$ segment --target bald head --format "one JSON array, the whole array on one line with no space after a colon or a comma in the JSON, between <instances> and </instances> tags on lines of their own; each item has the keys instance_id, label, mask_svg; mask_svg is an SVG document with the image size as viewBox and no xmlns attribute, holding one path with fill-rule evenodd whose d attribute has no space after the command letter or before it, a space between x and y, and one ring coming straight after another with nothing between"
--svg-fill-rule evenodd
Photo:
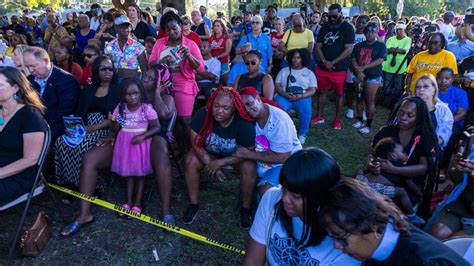
<instances>
[{"instance_id":1,"label":"bald head","mask_svg":"<svg viewBox=\"0 0 474 266\"><path fill-rule=\"evenodd\" d=\"M46 78L49 74L51 70L52 66L51 61L47 52L47 51L42 48L36 47L29 47L23 52L24 62L25 67L28 69L33 76L41 78Z\"/></svg>"}]
</instances>

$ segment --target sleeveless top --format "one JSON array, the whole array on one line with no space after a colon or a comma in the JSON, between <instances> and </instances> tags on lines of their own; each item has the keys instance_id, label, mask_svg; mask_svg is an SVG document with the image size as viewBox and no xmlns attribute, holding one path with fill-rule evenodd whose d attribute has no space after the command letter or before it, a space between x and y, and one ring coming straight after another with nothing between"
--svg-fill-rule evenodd
<instances>
[{"instance_id":1,"label":"sleeveless top","mask_svg":"<svg viewBox=\"0 0 474 266\"><path fill-rule=\"evenodd\" d=\"M249 73L245 73L240 76L238 84L238 90L247 86L251 86L255 88L258 92L260 96L263 96L263 79L266 74L264 73L260 73L255 77L249 77Z\"/></svg>"},{"instance_id":2,"label":"sleeveless top","mask_svg":"<svg viewBox=\"0 0 474 266\"><path fill-rule=\"evenodd\" d=\"M194 25L191 26L191 30L195 32L196 33L201 36L206 35L204 25L206 24L203 22L201 22L198 26Z\"/></svg>"}]
</instances>

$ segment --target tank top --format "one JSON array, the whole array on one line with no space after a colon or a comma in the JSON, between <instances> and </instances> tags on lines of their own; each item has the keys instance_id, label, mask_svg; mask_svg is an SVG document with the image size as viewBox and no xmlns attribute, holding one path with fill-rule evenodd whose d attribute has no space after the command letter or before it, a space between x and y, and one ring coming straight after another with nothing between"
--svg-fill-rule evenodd
<instances>
[{"instance_id":1,"label":"tank top","mask_svg":"<svg viewBox=\"0 0 474 266\"><path fill-rule=\"evenodd\" d=\"M217 57L225 52L225 44L228 38L230 37L226 34L222 34L219 38L216 38L213 34L209 39L210 46L211 48L211 54L213 57ZM222 63L227 63L229 62L229 58L230 57L226 56L218 59Z\"/></svg>"},{"instance_id":2,"label":"tank top","mask_svg":"<svg viewBox=\"0 0 474 266\"><path fill-rule=\"evenodd\" d=\"M260 96L263 96L263 78L265 75L265 73L260 73L255 77L249 77L249 73L246 73L241 75L238 83L238 90L245 87L250 86L254 87L258 92Z\"/></svg>"},{"instance_id":3,"label":"tank top","mask_svg":"<svg viewBox=\"0 0 474 266\"><path fill-rule=\"evenodd\" d=\"M201 22L198 26L194 25L191 26L191 30L198 34L200 36L204 36L206 35L204 25L206 24L203 22Z\"/></svg>"}]
</instances>

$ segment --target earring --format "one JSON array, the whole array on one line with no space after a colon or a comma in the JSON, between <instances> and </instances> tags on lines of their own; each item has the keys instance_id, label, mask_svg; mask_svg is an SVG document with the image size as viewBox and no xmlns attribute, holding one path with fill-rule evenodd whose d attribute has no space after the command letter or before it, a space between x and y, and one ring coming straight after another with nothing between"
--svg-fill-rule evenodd
<instances>
[{"instance_id":1,"label":"earring","mask_svg":"<svg viewBox=\"0 0 474 266\"><path fill-rule=\"evenodd\" d=\"M19 97L16 93L14 95L13 93L13 98L17 103L19 101Z\"/></svg>"}]
</instances>

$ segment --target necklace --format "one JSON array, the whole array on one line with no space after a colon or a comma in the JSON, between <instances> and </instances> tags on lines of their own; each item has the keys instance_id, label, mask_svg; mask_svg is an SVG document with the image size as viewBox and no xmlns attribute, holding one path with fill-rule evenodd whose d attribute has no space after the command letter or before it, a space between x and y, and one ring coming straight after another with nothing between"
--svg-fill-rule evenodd
<instances>
[{"instance_id":1,"label":"necklace","mask_svg":"<svg viewBox=\"0 0 474 266\"><path fill-rule=\"evenodd\" d=\"M0 105L0 126L3 125L4 125L4 124L5 120L4 122L3 111L3 105Z\"/></svg>"}]
</instances>

